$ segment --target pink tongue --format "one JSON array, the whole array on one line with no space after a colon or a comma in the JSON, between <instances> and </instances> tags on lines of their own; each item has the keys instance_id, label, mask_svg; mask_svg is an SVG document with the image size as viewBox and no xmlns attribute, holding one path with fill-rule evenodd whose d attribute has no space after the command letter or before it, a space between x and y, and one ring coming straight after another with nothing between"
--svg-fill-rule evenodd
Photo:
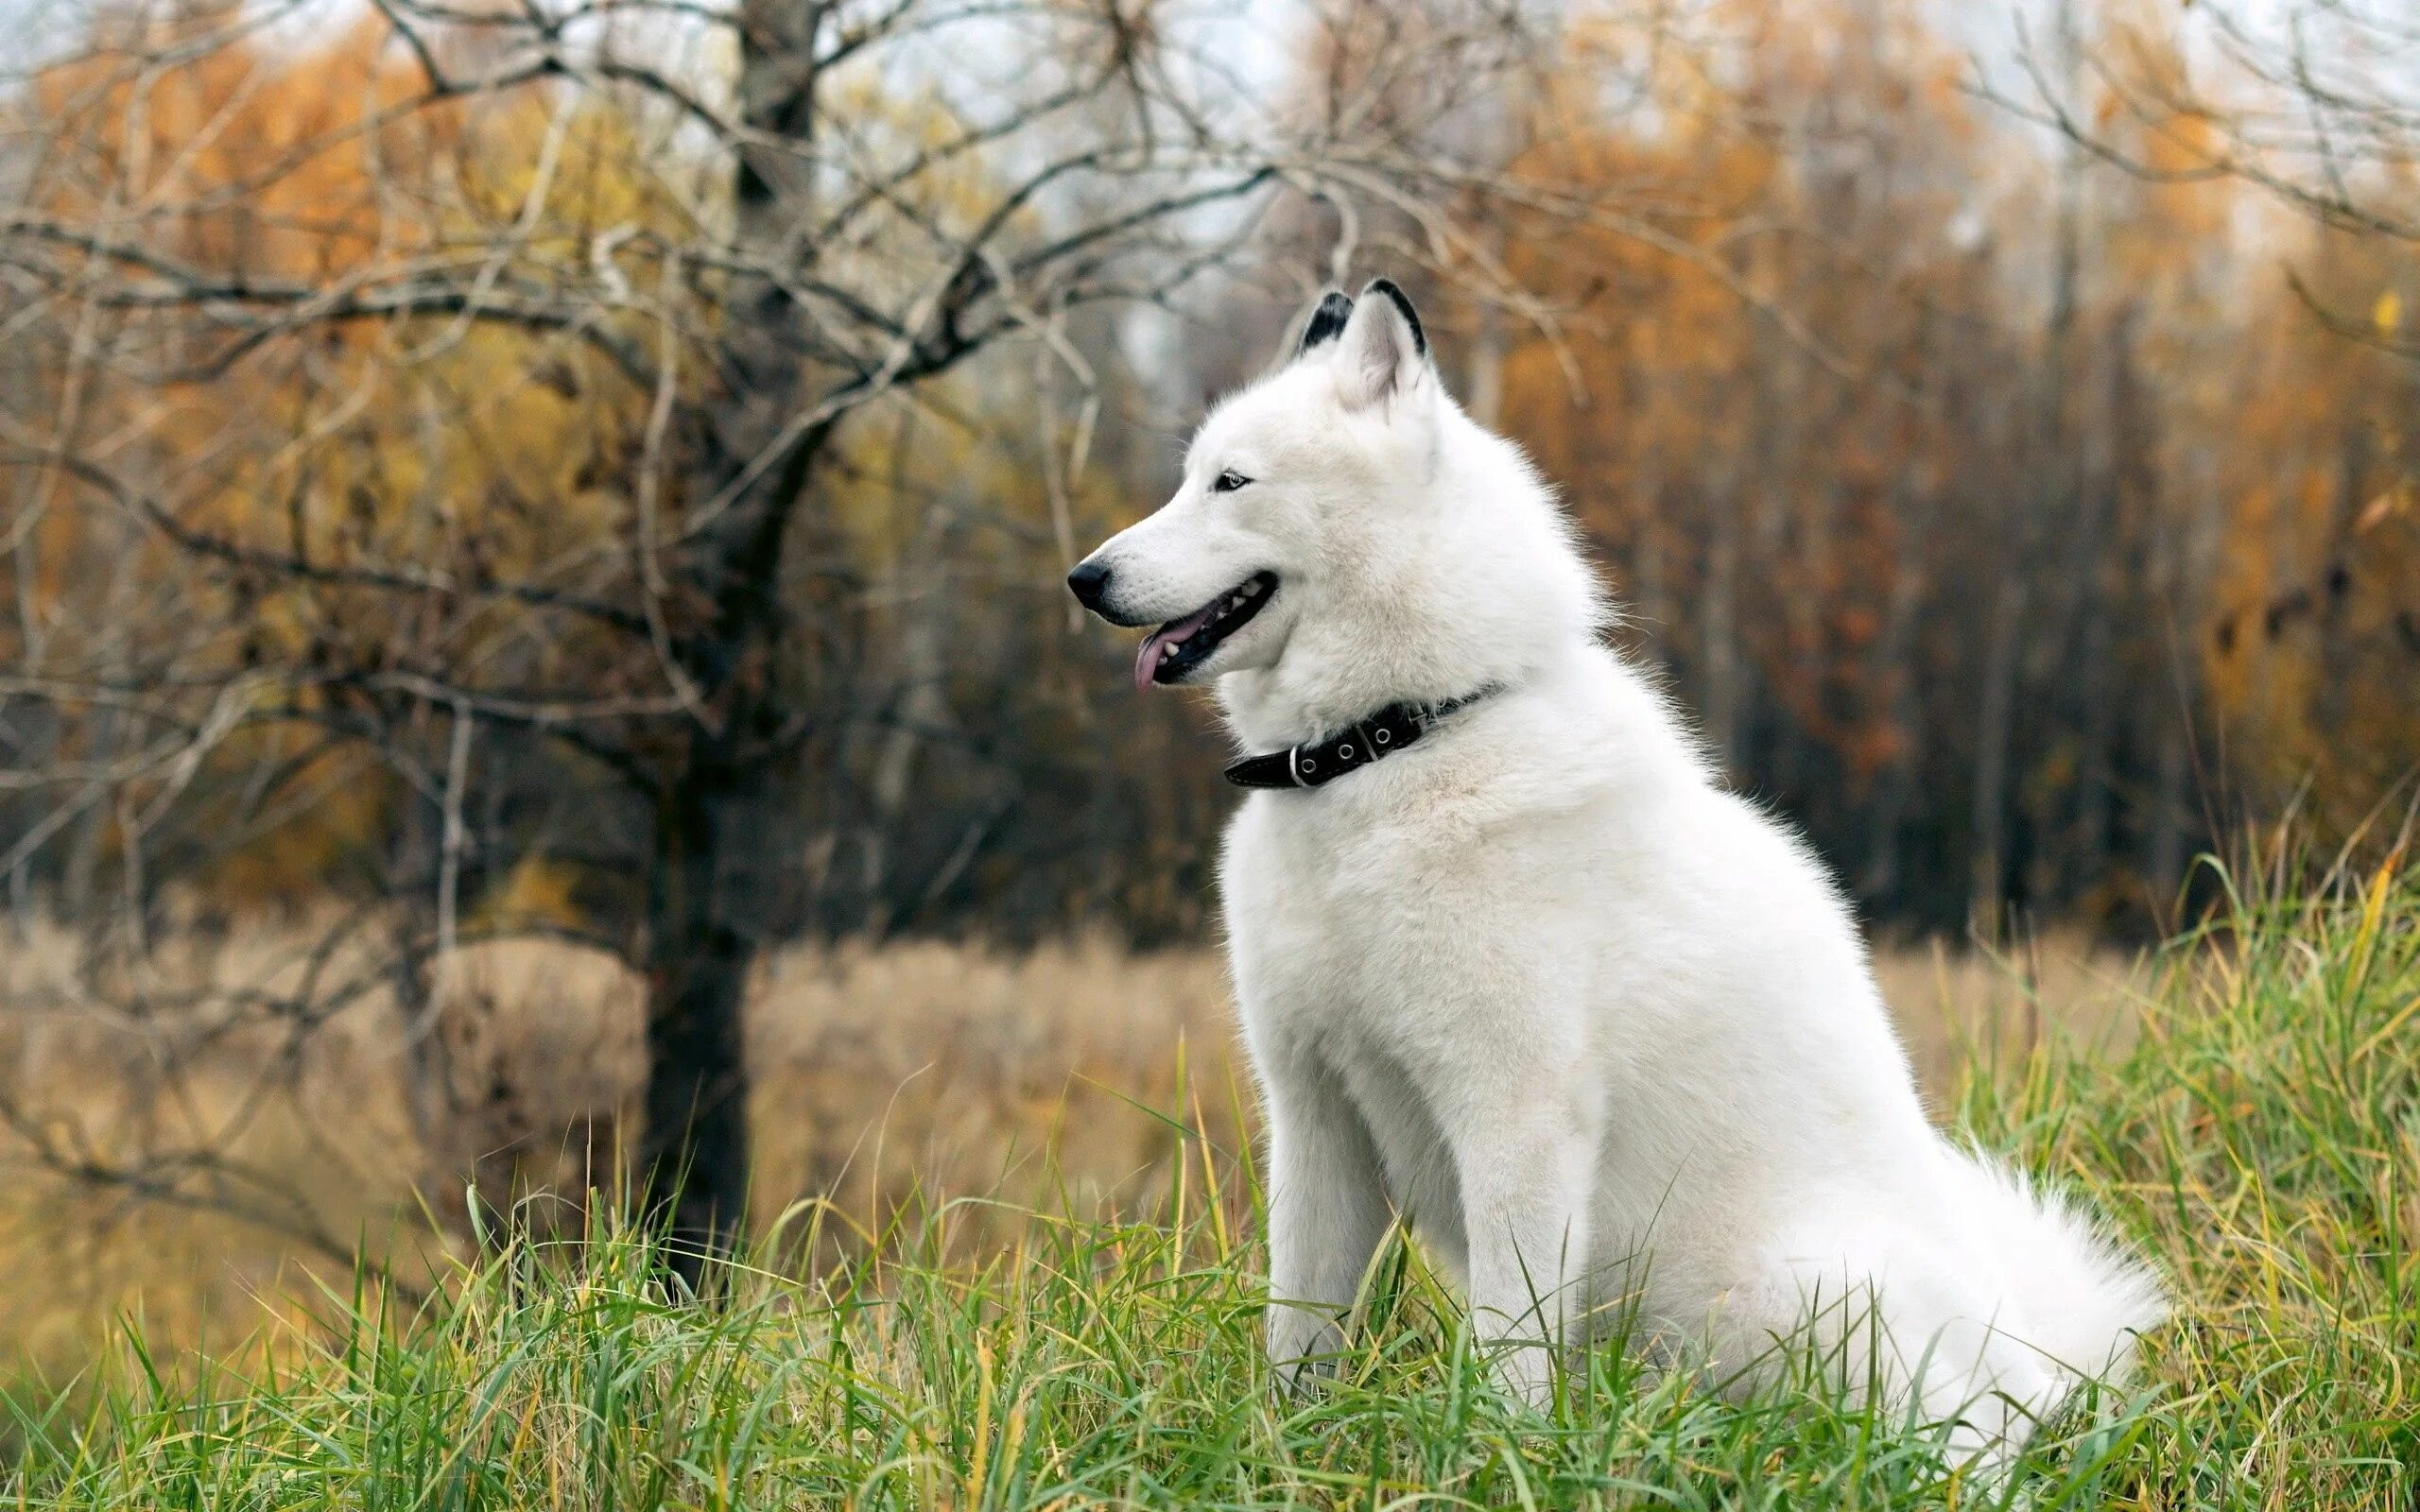
<instances>
[{"instance_id":1,"label":"pink tongue","mask_svg":"<svg viewBox=\"0 0 2420 1512\"><path fill-rule=\"evenodd\" d=\"M1138 691L1148 690L1154 683L1162 647L1169 644L1180 643L1207 624L1222 604L1222 600L1216 600L1194 614L1164 626L1148 636L1138 651L1134 671L1134 682Z\"/></svg>"}]
</instances>

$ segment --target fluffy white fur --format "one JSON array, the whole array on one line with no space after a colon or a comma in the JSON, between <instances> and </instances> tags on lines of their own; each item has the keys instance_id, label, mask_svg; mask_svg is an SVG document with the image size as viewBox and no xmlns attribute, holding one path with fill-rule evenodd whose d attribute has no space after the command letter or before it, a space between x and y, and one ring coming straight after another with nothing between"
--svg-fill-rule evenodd
<instances>
[{"instance_id":1,"label":"fluffy white fur","mask_svg":"<svg viewBox=\"0 0 2420 1512\"><path fill-rule=\"evenodd\" d=\"M1125 625L1181 618L1265 569L1279 577L1273 598L1186 680L1214 680L1236 736L1254 752L1326 735L1389 703L1506 690L1443 723L1418 745L1318 790L1253 794L1232 821L1222 872L1235 983L1268 1114L1273 1359L1289 1373L1333 1348L1374 1249L1400 1213L1459 1277L1510 1386L1535 1402L1549 1389L1549 1341L1584 1342L1616 1314L1660 1355L1746 1385L1779 1338L1826 1343L1854 1387L1871 1383L1973 1452L2004 1456L2084 1373L2113 1373L2163 1310L2156 1285L2075 1210L1947 1143L1928 1125L1850 914L1822 866L1782 823L1722 787L1661 691L1600 643L1608 611L1565 517L1521 453L1460 411L1395 303L1365 291L1341 333L1226 401L1201 425L1173 500L1100 548L1104 613Z\"/></svg>"}]
</instances>

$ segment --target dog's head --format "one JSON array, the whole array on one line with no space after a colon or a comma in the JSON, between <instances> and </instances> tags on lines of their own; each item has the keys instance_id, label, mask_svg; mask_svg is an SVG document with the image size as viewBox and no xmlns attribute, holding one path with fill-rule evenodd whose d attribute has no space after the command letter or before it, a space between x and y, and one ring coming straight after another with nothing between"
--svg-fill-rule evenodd
<instances>
[{"instance_id":1,"label":"dog's head","mask_svg":"<svg viewBox=\"0 0 2420 1512\"><path fill-rule=\"evenodd\" d=\"M1593 618L1593 594L1551 502L1517 452L1464 417L1444 389L1413 304L1392 282L1376 280L1357 300L1329 292L1306 318L1285 364L1218 406L1195 435L1177 493L1154 514L1105 542L1069 575L1070 587L1086 607L1116 626L1150 627L1134 668L1138 688L1259 674L1254 687L1282 696L1315 725L1330 714L1348 720L1394 698L1446 698L1488 679L1506 655L1525 654L1542 603L1573 604L1580 621Z\"/></svg>"}]
</instances>

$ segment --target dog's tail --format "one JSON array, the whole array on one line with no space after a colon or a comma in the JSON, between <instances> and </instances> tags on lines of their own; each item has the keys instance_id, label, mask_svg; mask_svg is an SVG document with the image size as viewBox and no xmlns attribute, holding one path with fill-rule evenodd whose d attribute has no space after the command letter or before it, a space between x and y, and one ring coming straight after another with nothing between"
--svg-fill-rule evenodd
<instances>
[{"instance_id":1,"label":"dog's tail","mask_svg":"<svg viewBox=\"0 0 2420 1512\"><path fill-rule=\"evenodd\" d=\"M2061 1196L1990 1160L1974 1160L1980 1206L2025 1319L2025 1341L2062 1372L2119 1383L2132 1371L2136 1337L2159 1326L2169 1306L2161 1285L2151 1271L2118 1246L2093 1217Z\"/></svg>"}]
</instances>

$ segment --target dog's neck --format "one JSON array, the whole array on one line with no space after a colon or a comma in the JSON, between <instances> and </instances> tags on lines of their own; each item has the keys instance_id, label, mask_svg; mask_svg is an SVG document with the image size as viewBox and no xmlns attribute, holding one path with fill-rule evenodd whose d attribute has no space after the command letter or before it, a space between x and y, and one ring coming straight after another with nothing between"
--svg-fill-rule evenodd
<instances>
[{"instance_id":1,"label":"dog's neck","mask_svg":"<svg viewBox=\"0 0 2420 1512\"><path fill-rule=\"evenodd\" d=\"M1288 677L1287 662L1264 671L1236 673L1219 679L1218 691L1229 729L1244 751L1258 752L1319 743L1390 708L1430 708L1457 705L1481 691L1498 692L1527 685L1539 669L1507 659L1470 658L1436 662L1388 679L1358 676Z\"/></svg>"},{"instance_id":2,"label":"dog's neck","mask_svg":"<svg viewBox=\"0 0 2420 1512\"><path fill-rule=\"evenodd\" d=\"M1233 785L1249 789L1306 790L1321 788L1420 743L1431 731L1463 711L1504 691L1492 683L1454 699L1425 705L1392 704L1320 741L1290 745L1278 750L1244 756L1227 765L1223 774Z\"/></svg>"}]
</instances>

